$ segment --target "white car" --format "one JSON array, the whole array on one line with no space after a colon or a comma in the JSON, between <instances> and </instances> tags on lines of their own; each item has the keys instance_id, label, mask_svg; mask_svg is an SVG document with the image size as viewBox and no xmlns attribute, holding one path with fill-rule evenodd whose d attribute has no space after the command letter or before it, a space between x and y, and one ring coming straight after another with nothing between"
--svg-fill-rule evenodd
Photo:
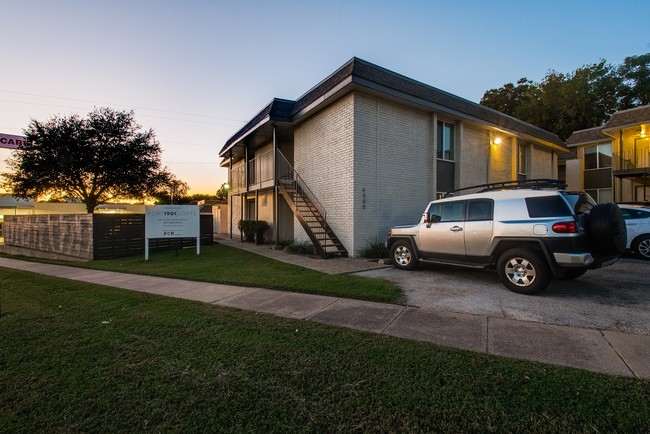
<instances>
[{"instance_id":1,"label":"white car","mask_svg":"<svg viewBox=\"0 0 650 434\"><path fill-rule=\"evenodd\" d=\"M650 207L635 205L620 204L619 206L624 216L627 230L627 249L635 252L638 257L646 260L650 260Z\"/></svg>"}]
</instances>

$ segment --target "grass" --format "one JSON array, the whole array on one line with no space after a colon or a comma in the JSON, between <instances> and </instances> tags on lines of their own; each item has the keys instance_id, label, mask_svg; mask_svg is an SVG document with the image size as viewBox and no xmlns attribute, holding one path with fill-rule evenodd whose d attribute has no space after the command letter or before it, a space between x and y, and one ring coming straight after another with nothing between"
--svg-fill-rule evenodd
<instances>
[{"instance_id":1,"label":"grass","mask_svg":"<svg viewBox=\"0 0 650 434\"><path fill-rule=\"evenodd\" d=\"M40 261L103 270L140 274L242 286L250 286L360 299L388 303L402 303L404 298L402 291L395 285L386 281L351 275L332 275L275 260L243 250L220 244L202 246L200 255L196 255L195 249L151 253L148 262L141 256L133 256L124 258L86 262L72 262L45 260ZM32 257L23 259L37 260Z\"/></svg>"},{"instance_id":2,"label":"grass","mask_svg":"<svg viewBox=\"0 0 650 434\"><path fill-rule=\"evenodd\" d=\"M515 360L300 321L277 318L204 304L64 280L0 268L0 422L0 433L119 432L563 432L648 432L650 428L650 382L631 378L619 378L573 369Z\"/></svg>"}]
</instances>

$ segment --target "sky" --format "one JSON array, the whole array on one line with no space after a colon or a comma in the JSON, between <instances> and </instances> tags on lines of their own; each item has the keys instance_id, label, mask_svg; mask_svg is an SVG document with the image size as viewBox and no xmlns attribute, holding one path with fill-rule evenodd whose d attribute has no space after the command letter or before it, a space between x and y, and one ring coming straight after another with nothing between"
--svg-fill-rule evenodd
<instances>
[{"instance_id":1,"label":"sky","mask_svg":"<svg viewBox=\"0 0 650 434\"><path fill-rule=\"evenodd\" d=\"M568 72L603 59L617 66L624 58L650 52L650 0L560 0L490 0L373 1L333 0L327 1L113 0L0 0L0 133L20 135L32 119L46 121L55 115L86 114L94 108L107 106L122 110L133 110L138 124L155 132L162 149L162 164L190 186L190 193L214 193L227 179L227 170L220 168L218 154L225 141L275 97L295 100L354 56L478 103L485 92L523 77L539 82L549 70ZM0 172L8 171L4 162L12 153L7 149L0 149Z\"/></svg>"}]
</instances>

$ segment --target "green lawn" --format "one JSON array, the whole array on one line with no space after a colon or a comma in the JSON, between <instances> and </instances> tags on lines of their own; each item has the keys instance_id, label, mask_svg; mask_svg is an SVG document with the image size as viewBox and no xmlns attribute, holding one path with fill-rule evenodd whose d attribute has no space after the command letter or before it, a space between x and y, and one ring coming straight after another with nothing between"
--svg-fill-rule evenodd
<instances>
[{"instance_id":1,"label":"green lawn","mask_svg":"<svg viewBox=\"0 0 650 434\"><path fill-rule=\"evenodd\" d=\"M8 433L63 432L415 432L650 432L650 382L631 378L617 378L574 369L520 361L295 320L277 318L204 304L70 281L0 268L0 431Z\"/></svg>"},{"instance_id":2,"label":"green lawn","mask_svg":"<svg viewBox=\"0 0 650 434\"><path fill-rule=\"evenodd\" d=\"M40 260L41 261L95 269L150 275L241 286L250 286L360 299L388 303L402 303L404 299L401 289L389 282L380 280L351 275L331 275L302 267L278 261L253 253L220 244L201 246L201 253L197 257L195 249L151 253L148 263L142 256L133 256L119 259L91 261L87 263ZM35 258L22 258L30 260Z\"/></svg>"}]
</instances>

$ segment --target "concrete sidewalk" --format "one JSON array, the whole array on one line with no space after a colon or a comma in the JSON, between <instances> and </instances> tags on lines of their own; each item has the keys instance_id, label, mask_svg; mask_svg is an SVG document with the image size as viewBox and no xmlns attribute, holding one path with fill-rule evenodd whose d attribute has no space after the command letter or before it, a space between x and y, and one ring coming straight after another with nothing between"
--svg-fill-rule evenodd
<instances>
[{"instance_id":1,"label":"concrete sidewalk","mask_svg":"<svg viewBox=\"0 0 650 434\"><path fill-rule=\"evenodd\" d=\"M606 374L650 379L650 336L581 328L549 325L476 315L443 312L427 309L257 288L243 287L94 270L0 258L0 267L31 272L85 282L230 307L378 333L492 354L573 367Z\"/></svg>"}]
</instances>

